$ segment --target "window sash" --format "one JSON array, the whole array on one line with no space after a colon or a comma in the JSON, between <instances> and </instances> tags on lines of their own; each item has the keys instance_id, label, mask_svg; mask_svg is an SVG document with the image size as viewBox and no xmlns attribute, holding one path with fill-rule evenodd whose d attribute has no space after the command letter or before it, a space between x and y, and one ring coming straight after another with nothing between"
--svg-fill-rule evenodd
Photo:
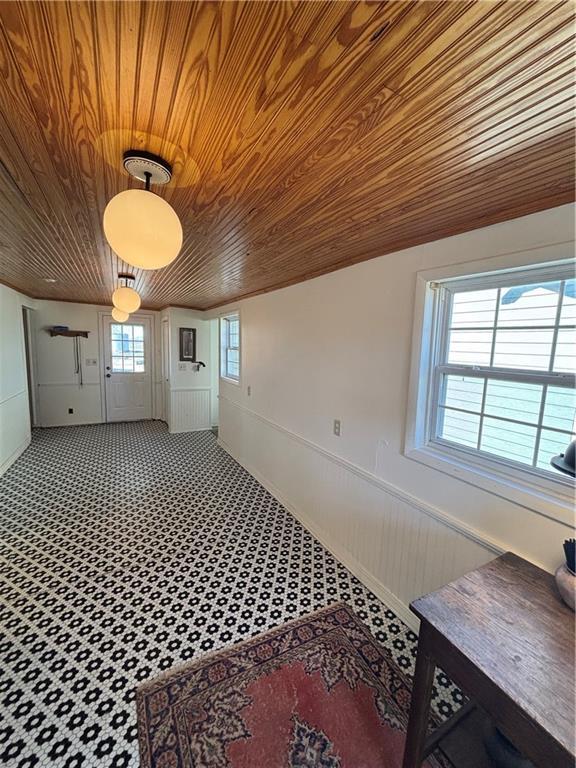
<instances>
[{"instance_id":1,"label":"window sash","mask_svg":"<svg viewBox=\"0 0 576 768\"><path fill-rule=\"evenodd\" d=\"M451 278L431 283L431 287L440 288L447 292L467 292L493 288L509 287L540 282L552 282L575 279L575 267L574 262L564 262L562 263L550 264L539 268L523 267L519 269L502 270L463 277Z\"/></svg>"},{"instance_id":2,"label":"window sash","mask_svg":"<svg viewBox=\"0 0 576 768\"><path fill-rule=\"evenodd\" d=\"M221 376L235 381L239 381L240 361L240 330L239 317L236 315L221 318ZM230 356L230 352L234 353Z\"/></svg>"},{"instance_id":3,"label":"window sash","mask_svg":"<svg viewBox=\"0 0 576 768\"><path fill-rule=\"evenodd\" d=\"M521 368L505 368L492 365L471 365L448 363L453 294L463 291L472 291L549 281L563 281L574 278L574 264L551 267L537 270L520 270L516 274L507 272L489 276L474 277L429 284L434 293L431 346L429 388L426 406L426 436L425 443L469 455L471 459L485 461L520 469L543 478L552 479L563 484L571 481L550 470L534 466L537 460L541 434L549 430L542 422L548 386L572 389L576 388L576 376L570 373ZM485 418L496 419L493 415L485 412L485 398L489 380L535 384L543 386L538 424L519 421L518 423L537 429L532 464L503 457L480 448L482 436L482 424ZM438 429L440 413L443 409L442 390L449 375L476 378L484 381L483 398L479 411L464 411L480 417L477 448L473 448L441 437ZM549 369L554 365L556 344L561 327L575 327L559 323L564 291L564 284L560 296L554 325L550 324L546 327L553 330L553 346L551 351ZM494 349L498 329L506 326L498 326L497 309L493 324L481 328L492 332L490 362L494 362ZM570 443L571 433L550 427L550 431L566 434L566 444ZM499 418L505 422L514 423L514 419ZM521 326L523 330L530 331L530 326ZM498 289L497 307L499 303L500 293Z\"/></svg>"}]
</instances>

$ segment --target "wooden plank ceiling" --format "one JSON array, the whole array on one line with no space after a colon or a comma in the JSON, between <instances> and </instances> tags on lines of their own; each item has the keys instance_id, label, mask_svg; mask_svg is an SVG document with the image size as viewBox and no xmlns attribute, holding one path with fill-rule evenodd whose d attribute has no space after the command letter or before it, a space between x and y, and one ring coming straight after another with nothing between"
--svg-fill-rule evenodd
<instances>
[{"instance_id":1,"label":"wooden plank ceiling","mask_svg":"<svg viewBox=\"0 0 576 768\"><path fill-rule=\"evenodd\" d=\"M145 306L156 308L172 304L204 309L406 247L574 200L573 67L574 6L569 2L449 2L21 2L0 2L0 280L32 296L107 303L123 265L102 237L102 214L108 199L131 184L120 163L124 149L140 148L163 155L175 167L174 181L159 192L169 200L183 221L184 247L176 262L160 272L135 272Z\"/></svg>"}]
</instances>

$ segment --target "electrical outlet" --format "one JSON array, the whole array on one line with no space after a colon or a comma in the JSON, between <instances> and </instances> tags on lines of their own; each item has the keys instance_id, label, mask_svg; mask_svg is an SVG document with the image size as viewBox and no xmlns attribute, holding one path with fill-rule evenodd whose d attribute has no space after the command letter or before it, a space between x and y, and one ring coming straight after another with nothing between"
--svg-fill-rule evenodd
<instances>
[{"instance_id":1,"label":"electrical outlet","mask_svg":"<svg viewBox=\"0 0 576 768\"><path fill-rule=\"evenodd\" d=\"M72 408L68 408L68 414L72 414L74 413L74 409Z\"/></svg>"},{"instance_id":2,"label":"electrical outlet","mask_svg":"<svg viewBox=\"0 0 576 768\"><path fill-rule=\"evenodd\" d=\"M251 387L249 384L247 387L247 395L250 396L251 396Z\"/></svg>"},{"instance_id":3,"label":"electrical outlet","mask_svg":"<svg viewBox=\"0 0 576 768\"><path fill-rule=\"evenodd\" d=\"M178 370L181 371L185 371L187 370L187 366L186 362L179 362L178 365Z\"/></svg>"},{"instance_id":4,"label":"electrical outlet","mask_svg":"<svg viewBox=\"0 0 576 768\"><path fill-rule=\"evenodd\" d=\"M340 437L341 435L341 422L339 419L335 419L333 425L333 431L334 435Z\"/></svg>"}]
</instances>

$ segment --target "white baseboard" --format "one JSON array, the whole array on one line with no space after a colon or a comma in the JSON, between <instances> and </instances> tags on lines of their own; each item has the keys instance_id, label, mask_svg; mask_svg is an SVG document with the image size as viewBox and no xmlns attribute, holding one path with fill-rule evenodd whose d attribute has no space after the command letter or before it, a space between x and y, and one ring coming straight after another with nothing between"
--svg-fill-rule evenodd
<instances>
[{"instance_id":1,"label":"white baseboard","mask_svg":"<svg viewBox=\"0 0 576 768\"><path fill-rule=\"evenodd\" d=\"M207 425L203 426L199 426L188 428L177 428L173 429L169 427L169 434L183 434L191 432L210 431L212 427Z\"/></svg>"},{"instance_id":2,"label":"white baseboard","mask_svg":"<svg viewBox=\"0 0 576 768\"><path fill-rule=\"evenodd\" d=\"M27 439L0 465L0 476L2 476L9 468L22 454L31 443L31 435L28 435Z\"/></svg>"},{"instance_id":3,"label":"white baseboard","mask_svg":"<svg viewBox=\"0 0 576 768\"><path fill-rule=\"evenodd\" d=\"M327 532L315 525L305 513L298 509L271 483L257 470L246 463L219 437L217 443L224 450L248 472L308 530L325 548L404 622L413 631L418 632L419 626L419 621L406 604L395 595L347 551L332 539Z\"/></svg>"}]
</instances>

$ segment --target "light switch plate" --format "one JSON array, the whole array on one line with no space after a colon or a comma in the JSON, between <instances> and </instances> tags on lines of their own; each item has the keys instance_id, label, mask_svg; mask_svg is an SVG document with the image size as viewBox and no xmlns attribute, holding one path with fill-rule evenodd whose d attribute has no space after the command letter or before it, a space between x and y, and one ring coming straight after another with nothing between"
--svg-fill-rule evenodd
<instances>
[{"instance_id":1,"label":"light switch plate","mask_svg":"<svg viewBox=\"0 0 576 768\"><path fill-rule=\"evenodd\" d=\"M333 432L335 436L341 436L341 422L338 418L334 420L333 428Z\"/></svg>"},{"instance_id":2,"label":"light switch plate","mask_svg":"<svg viewBox=\"0 0 576 768\"><path fill-rule=\"evenodd\" d=\"M178 370L181 371L185 371L187 370L187 366L186 362L179 362L178 365Z\"/></svg>"}]
</instances>

